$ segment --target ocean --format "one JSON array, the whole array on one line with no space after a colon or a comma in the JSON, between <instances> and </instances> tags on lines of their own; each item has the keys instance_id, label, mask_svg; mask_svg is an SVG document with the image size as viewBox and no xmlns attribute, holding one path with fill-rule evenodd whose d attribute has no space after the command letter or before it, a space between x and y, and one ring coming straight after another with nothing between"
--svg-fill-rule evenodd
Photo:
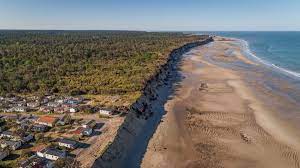
<instances>
[{"instance_id":1,"label":"ocean","mask_svg":"<svg viewBox=\"0 0 300 168\"><path fill-rule=\"evenodd\" d=\"M300 81L300 32L192 32L198 34L208 34L241 39L245 45L247 53L246 53L250 58L255 59L260 62L286 75L296 79Z\"/></svg>"}]
</instances>

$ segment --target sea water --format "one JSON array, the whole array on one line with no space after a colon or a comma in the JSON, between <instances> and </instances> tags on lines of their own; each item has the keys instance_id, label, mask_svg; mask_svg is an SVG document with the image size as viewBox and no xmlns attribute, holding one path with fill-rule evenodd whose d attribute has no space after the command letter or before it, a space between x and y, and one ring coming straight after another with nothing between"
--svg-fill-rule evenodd
<instances>
[{"instance_id":1,"label":"sea water","mask_svg":"<svg viewBox=\"0 0 300 168\"><path fill-rule=\"evenodd\" d=\"M284 74L297 79L300 80L300 32L192 32L198 34L205 34L216 35L225 37L238 38L244 43L245 49L251 57L262 63L275 69Z\"/></svg>"}]
</instances>

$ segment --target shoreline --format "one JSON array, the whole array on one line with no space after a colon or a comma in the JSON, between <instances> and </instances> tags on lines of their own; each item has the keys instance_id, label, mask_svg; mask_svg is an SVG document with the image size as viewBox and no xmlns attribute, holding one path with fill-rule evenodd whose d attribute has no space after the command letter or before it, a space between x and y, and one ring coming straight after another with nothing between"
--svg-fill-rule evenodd
<instances>
[{"instance_id":1,"label":"shoreline","mask_svg":"<svg viewBox=\"0 0 300 168\"><path fill-rule=\"evenodd\" d=\"M277 65L270 62L261 58L251 51L248 41L243 39L231 37L229 37L215 36L218 38L228 39L234 41L238 43L240 43L241 48L243 49L244 57L256 63L258 63L262 64L268 68L281 74L296 80L300 80L300 73L278 66Z\"/></svg>"},{"instance_id":2,"label":"shoreline","mask_svg":"<svg viewBox=\"0 0 300 168\"><path fill-rule=\"evenodd\" d=\"M256 167L299 167L300 137L297 127L280 116L286 112L291 112L299 110L299 106L282 96L271 90L264 85L269 80L262 78L269 73L264 67L259 66L250 60L244 55L240 46L234 45L232 41L221 40L217 37L214 43L194 49L184 57L181 69L181 72L184 79L170 100L164 105L167 112L148 145L147 151L143 159L141 167L145 168L160 167ZM288 83L279 83L278 86L286 87L290 87ZM228 49L234 50L228 54ZM272 76L272 80L277 79ZM278 92L282 92L279 87Z\"/></svg>"},{"instance_id":3,"label":"shoreline","mask_svg":"<svg viewBox=\"0 0 300 168\"><path fill-rule=\"evenodd\" d=\"M173 84L179 81L178 74L178 64L182 58L182 54L189 51L193 48L199 46L209 43L213 40L209 35L206 39L187 44L179 48L174 50L169 54L169 58L166 64L162 65L156 75L152 79L147 82L142 95L132 106L129 113L126 116L124 121L117 131L117 134L114 140L107 148L104 152L94 163L92 167L139 167L142 158L147 146L148 142L155 130L165 112L163 106L165 102L174 91Z\"/></svg>"}]
</instances>

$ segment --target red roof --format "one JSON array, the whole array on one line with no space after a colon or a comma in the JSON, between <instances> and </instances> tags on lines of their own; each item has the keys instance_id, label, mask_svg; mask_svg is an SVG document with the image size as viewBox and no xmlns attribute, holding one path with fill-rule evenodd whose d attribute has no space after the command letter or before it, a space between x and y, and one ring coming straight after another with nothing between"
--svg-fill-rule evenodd
<instances>
[{"instance_id":1,"label":"red roof","mask_svg":"<svg viewBox=\"0 0 300 168\"><path fill-rule=\"evenodd\" d=\"M41 117L36 121L38 122L47 123L51 124L55 122L57 119L56 117L47 116L43 116Z\"/></svg>"},{"instance_id":2,"label":"red roof","mask_svg":"<svg viewBox=\"0 0 300 168\"><path fill-rule=\"evenodd\" d=\"M71 132L71 133L76 134L81 134L84 129L83 127L78 127L77 129Z\"/></svg>"},{"instance_id":3,"label":"red roof","mask_svg":"<svg viewBox=\"0 0 300 168\"><path fill-rule=\"evenodd\" d=\"M36 146L32 148L31 147L31 151L36 152L40 151L46 148L48 146L44 144L41 145Z\"/></svg>"}]
</instances>

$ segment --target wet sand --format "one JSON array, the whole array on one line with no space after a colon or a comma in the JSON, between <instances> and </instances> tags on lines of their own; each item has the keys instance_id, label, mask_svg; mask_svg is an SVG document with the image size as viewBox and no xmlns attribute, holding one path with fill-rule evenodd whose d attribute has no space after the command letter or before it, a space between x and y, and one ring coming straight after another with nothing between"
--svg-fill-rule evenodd
<instances>
[{"instance_id":1,"label":"wet sand","mask_svg":"<svg viewBox=\"0 0 300 168\"><path fill-rule=\"evenodd\" d=\"M300 136L297 117L300 110L299 103L283 94L285 88L289 88L297 98L300 88L294 88L287 83L276 78L266 79L267 70L260 65L246 58L235 41L217 38L214 43L196 48L184 56L181 68L182 79L173 95L165 105L166 113L149 143L141 165L144 168L177 167L203 167L207 168L214 167L269 167L288 168L300 167L299 155L300 149ZM272 89L266 84L271 81L276 81L277 90Z\"/></svg>"}]
</instances>

